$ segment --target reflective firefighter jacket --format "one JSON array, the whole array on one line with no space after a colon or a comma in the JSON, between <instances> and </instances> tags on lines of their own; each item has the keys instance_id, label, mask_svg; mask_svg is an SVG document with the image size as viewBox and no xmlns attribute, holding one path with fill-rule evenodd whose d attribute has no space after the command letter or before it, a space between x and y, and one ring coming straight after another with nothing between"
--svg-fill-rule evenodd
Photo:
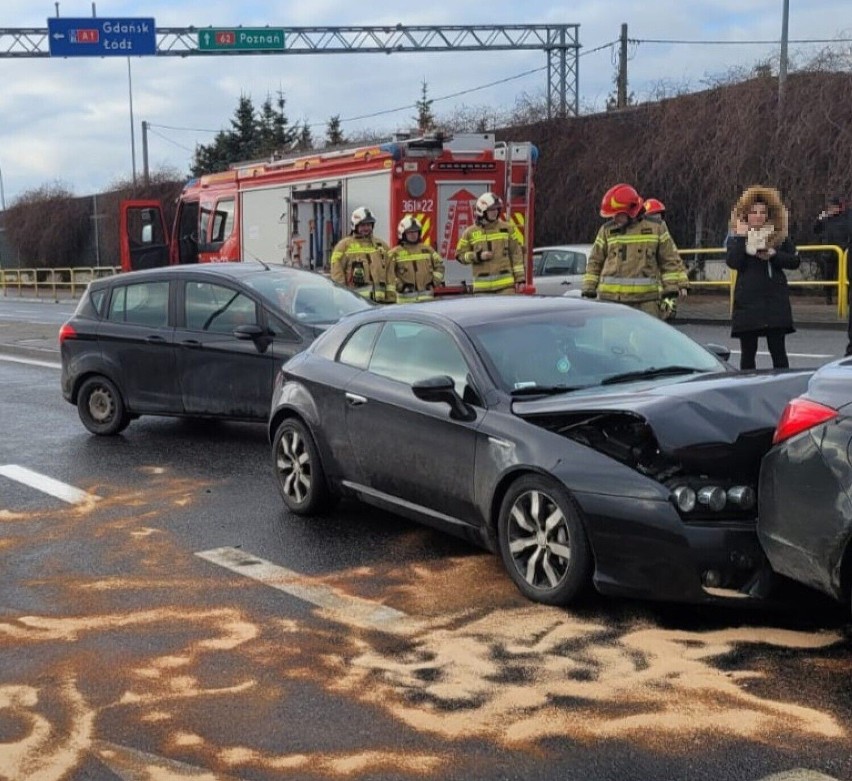
<instances>
[{"instance_id":1,"label":"reflective firefighter jacket","mask_svg":"<svg viewBox=\"0 0 852 781\"><path fill-rule=\"evenodd\" d=\"M608 221L599 230L589 257L582 285L583 293L596 293L599 299L631 304L658 300L662 294L675 293L689 286L686 270L664 222L640 219L623 227L617 227L614 221Z\"/></svg>"},{"instance_id":2,"label":"reflective firefighter jacket","mask_svg":"<svg viewBox=\"0 0 852 781\"><path fill-rule=\"evenodd\" d=\"M344 238L334 247L331 257L331 277L333 281L351 288L360 295L378 302L392 302L394 298L392 288L389 292L386 287L386 271L389 248L387 244L374 236L368 237L349 236Z\"/></svg>"},{"instance_id":3,"label":"reflective firefighter jacket","mask_svg":"<svg viewBox=\"0 0 852 781\"><path fill-rule=\"evenodd\" d=\"M485 222L468 227L460 237L456 250L456 258L459 262L472 267L474 293L490 293L513 292L516 283L523 283L525 279L524 252L520 235L515 226L501 219L491 223ZM494 254L491 260L481 260L482 251L490 251Z\"/></svg>"},{"instance_id":4,"label":"reflective firefighter jacket","mask_svg":"<svg viewBox=\"0 0 852 781\"><path fill-rule=\"evenodd\" d=\"M388 256L387 275L387 288L396 291L396 303L407 303L426 300L433 298L433 287L443 285L444 279L444 262L440 255L428 243L423 242L416 244L400 244L391 249Z\"/></svg>"}]
</instances>

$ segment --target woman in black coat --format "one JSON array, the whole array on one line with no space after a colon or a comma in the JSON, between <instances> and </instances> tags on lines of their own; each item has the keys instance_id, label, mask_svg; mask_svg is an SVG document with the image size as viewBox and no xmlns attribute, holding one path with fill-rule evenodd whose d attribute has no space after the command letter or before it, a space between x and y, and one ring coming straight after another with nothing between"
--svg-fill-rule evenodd
<instances>
[{"instance_id":1,"label":"woman in black coat","mask_svg":"<svg viewBox=\"0 0 852 781\"><path fill-rule=\"evenodd\" d=\"M789 364L785 344L786 335L795 331L787 281L784 270L799 268L800 260L794 245L787 235L788 218L786 210L777 191L770 187L752 186L745 191L733 209L730 234L726 242L726 264L737 272L734 296L731 336L739 338L741 345L741 369L754 369L759 336L765 337L774 368L787 368Z\"/></svg>"}]
</instances>

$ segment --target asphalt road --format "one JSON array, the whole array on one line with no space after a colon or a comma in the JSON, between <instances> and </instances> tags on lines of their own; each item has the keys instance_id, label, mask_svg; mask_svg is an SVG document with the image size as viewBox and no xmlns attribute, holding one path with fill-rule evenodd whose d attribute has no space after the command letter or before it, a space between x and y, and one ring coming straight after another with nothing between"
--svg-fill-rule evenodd
<instances>
[{"instance_id":1,"label":"asphalt road","mask_svg":"<svg viewBox=\"0 0 852 781\"><path fill-rule=\"evenodd\" d=\"M491 555L386 513L347 502L323 520L298 519L284 512L272 476L269 449L262 426L141 418L117 438L89 436L59 392L56 359L34 343L31 354L0 359L0 660L0 778L17 779L461 779L759 779L783 772L785 779L852 778L851 626L846 612L814 594L790 587L786 606L777 610L711 609L589 597L571 611L546 608L522 600ZM846 343L843 333L800 331L789 340L794 365L822 364ZM63 319L57 306L15 310L18 333L28 312L51 328ZM731 344L724 327L682 326L700 340Z\"/></svg>"}]
</instances>

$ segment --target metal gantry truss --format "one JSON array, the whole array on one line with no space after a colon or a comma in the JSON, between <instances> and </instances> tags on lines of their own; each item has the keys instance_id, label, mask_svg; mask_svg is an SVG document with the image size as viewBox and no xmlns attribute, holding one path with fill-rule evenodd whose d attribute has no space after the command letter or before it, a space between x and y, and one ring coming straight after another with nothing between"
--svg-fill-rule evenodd
<instances>
[{"instance_id":1,"label":"metal gantry truss","mask_svg":"<svg viewBox=\"0 0 852 781\"><path fill-rule=\"evenodd\" d=\"M579 60L578 24L563 24L430 26L399 26L282 27L285 36L284 49L276 51L244 51L198 50L198 34L207 29L223 29L218 27L157 28L157 56L220 56L364 53L392 53L519 50L543 50L547 57L547 100L549 117L578 116ZM0 28L0 58L17 57L51 57L47 27L41 28Z\"/></svg>"}]
</instances>

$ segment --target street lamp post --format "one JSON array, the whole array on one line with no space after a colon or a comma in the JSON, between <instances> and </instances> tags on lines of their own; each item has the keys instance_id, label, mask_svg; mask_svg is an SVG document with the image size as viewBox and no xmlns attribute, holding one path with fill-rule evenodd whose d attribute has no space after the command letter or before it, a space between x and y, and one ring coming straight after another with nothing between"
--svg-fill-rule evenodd
<instances>
[{"instance_id":1,"label":"street lamp post","mask_svg":"<svg viewBox=\"0 0 852 781\"><path fill-rule=\"evenodd\" d=\"M2 206L2 211L5 212L6 208L5 195L3 183L2 173L2 169L0 169L0 206Z\"/></svg>"}]
</instances>

